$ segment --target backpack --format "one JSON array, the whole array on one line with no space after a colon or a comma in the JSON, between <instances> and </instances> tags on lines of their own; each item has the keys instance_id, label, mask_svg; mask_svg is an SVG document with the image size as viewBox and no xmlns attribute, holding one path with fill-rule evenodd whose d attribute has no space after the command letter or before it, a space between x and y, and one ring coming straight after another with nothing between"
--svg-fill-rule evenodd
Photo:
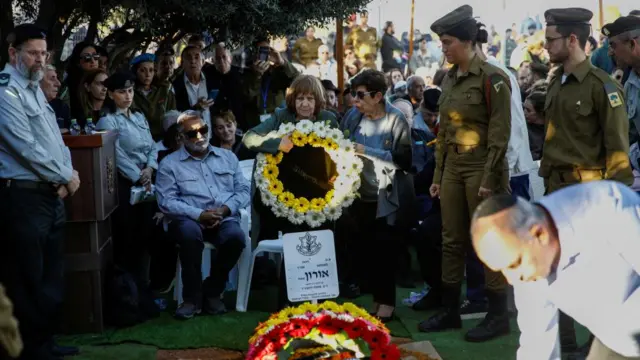
<instances>
[{"instance_id":1,"label":"backpack","mask_svg":"<svg viewBox=\"0 0 640 360\"><path fill-rule=\"evenodd\" d=\"M152 318L159 316L160 310L154 301L151 290L146 286L139 286L132 275L118 267L114 267L111 274L107 277L105 309L105 320L108 325L119 328L132 326L146 321Z\"/></svg>"}]
</instances>

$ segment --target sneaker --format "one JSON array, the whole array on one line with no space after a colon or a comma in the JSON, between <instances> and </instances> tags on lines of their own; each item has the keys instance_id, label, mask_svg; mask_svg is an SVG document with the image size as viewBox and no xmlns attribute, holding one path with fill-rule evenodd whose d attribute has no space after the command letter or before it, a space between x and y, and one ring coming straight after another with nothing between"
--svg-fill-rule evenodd
<instances>
[{"instance_id":1,"label":"sneaker","mask_svg":"<svg viewBox=\"0 0 640 360\"><path fill-rule=\"evenodd\" d=\"M218 297L210 297L212 298L207 298L204 300L204 304L203 308L204 312L205 312L211 315L219 315L223 314L227 312L227 310L224 304L220 298Z\"/></svg>"},{"instance_id":2,"label":"sneaker","mask_svg":"<svg viewBox=\"0 0 640 360\"><path fill-rule=\"evenodd\" d=\"M193 318L194 316L199 314L201 313L201 309L195 305L191 303L187 303L185 302L180 305L176 311L174 316L178 319L184 320Z\"/></svg>"},{"instance_id":3,"label":"sneaker","mask_svg":"<svg viewBox=\"0 0 640 360\"><path fill-rule=\"evenodd\" d=\"M464 300L460 307L460 313L463 320L474 319L481 319L485 317L488 311L488 304L485 302L472 302L468 300Z\"/></svg>"}]
</instances>

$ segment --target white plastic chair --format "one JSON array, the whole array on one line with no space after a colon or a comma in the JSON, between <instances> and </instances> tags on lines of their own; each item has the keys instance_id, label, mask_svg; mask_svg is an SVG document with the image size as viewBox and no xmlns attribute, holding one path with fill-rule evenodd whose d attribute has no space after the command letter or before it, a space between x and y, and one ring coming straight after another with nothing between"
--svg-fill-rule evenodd
<instances>
[{"instance_id":1,"label":"white plastic chair","mask_svg":"<svg viewBox=\"0 0 640 360\"><path fill-rule=\"evenodd\" d=\"M242 259L247 256L251 256L251 240L249 234L249 213L244 209L240 210L241 219L240 223L242 229L245 234L245 248L241 254L239 262L229 273L229 280L226 287L226 291L231 291L237 289L239 281L239 265L242 264ZM211 251L215 248L212 244L205 242L202 255L201 271L202 275L202 280L206 279L210 274L211 262ZM183 288L182 279L182 271L179 256L176 265L176 274L174 292L174 299L179 306L183 301L182 292Z\"/></svg>"},{"instance_id":2,"label":"white plastic chair","mask_svg":"<svg viewBox=\"0 0 640 360\"><path fill-rule=\"evenodd\" d=\"M259 242L253 253L243 252L239 261L239 276L237 296L236 307L236 311L241 312L246 312L251 284L252 277L255 260L258 255L265 252L279 255L279 259L276 260L276 264L280 265L283 258L283 245L282 234L279 232L279 239L275 240L263 240Z\"/></svg>"},{"instance_id":3,"label":"white plastic chair","mask_svg":"<svg viewBox=\"0 0 640 360\"><path fill-rule=\"evenodd\" d=\"M535 161L536 166L534 170L529 174L531 193L532 191L532 198L531 196L532 201L536 201L540 199L540 198L544 196L545 189L544 184L544 179L538 175L538 171L540 166L540 160Z\"/></svg>"}]
</instances>

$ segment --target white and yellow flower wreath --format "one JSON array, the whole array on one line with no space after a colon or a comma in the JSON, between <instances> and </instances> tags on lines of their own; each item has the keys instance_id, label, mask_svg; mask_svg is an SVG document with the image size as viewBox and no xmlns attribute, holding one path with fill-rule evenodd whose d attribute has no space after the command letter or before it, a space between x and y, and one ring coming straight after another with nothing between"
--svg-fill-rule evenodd
<instances>
[{"instance_id":1,"label":"white and yellow flower wreath","mask_svg":"<svg viewBox=\"0 0 640 360\"><path fill-rule=\"evenodd\" d=\"M256 186L259 190L263 204L270 208L277 217L286 218L292 223L298 225L306 223L313 228L318 227L327 220L336 221L342 214L342 209L350 206L356 198L361 183L360 176L363 166L362 160L356 155L354 144L337 129L332 129L322 122L313 123L309 120L301 120L297 124L285 123L280 126L277 132L278 138L288 135L295 146L301 147L307 145L324 148L336 165L337 177L334 182L334 189L327 192L324 198L309 199L302 197L296 198L294 194L284 189L283 183L278 179L279 171L278 165L282 160L285 153L279 152L275 155L262 153L257 155L255 175Z\"/></svg>"}]
</instances>

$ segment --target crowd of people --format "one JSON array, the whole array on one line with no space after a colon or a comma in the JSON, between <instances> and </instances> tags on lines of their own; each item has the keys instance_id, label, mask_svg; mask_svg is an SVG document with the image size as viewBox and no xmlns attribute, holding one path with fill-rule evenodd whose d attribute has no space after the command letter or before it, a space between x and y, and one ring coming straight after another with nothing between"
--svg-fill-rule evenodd
<instances>
[{"instance_id":1,"label":"crowd of people","mask_svg":"<svg viewBox=\"0 0 640 360\"><path fill-rule=\"evenodd\" d=\"M538 172L549 195L571 185L598 180L614 180L631 187L640 173L638 138L640 120L640 12L634 12L602 28L601 45L591 35L591 12L583 9L552 9L545 13L546 27L530 24L525 35L516 38L515 28L505 31L505 40L474 18L471 6L463 6L439 19L411 45L396 38L394 24L388 21L379 40L377 29L369 27L367 12L347 19L344 69L337 69L334 44L323 44L311 26L287 53L275 49L269 39L259 38L243 49L240 63L223 41L207 46L200 35L192 35L178 54L173 47L160 46L154 53L137 54L125 68L111 69L108 51L91 41L76 44L63 71L50 62L45 31L32 24L18 25L8 39L10 61L0 75L0 225L5 231L0 251L0 279L14 305L24 343L23 359L55 359L78 351L54 344L63 296L64 199L75 194L81 185L62 137L93 123L98 131L115 131L119 205L112 217L114 264L133 276L139 288L158 295L153 305L160 311L166 307L160 296L173 283L176 256L182 265L183 301L175 310L176 319L190 319L203 312L216 316L228 312L221 298L230 273L247 245L240 224L241 210L251 208L251 246L284 233L312 230L274 215L257 194L255 181L245 179L239 161L255 159L257 153L289 153L294 145L290 136L274 136L281 124L308 119L349 134L364 164L358 198L341 218L313 230L330 229L335 233L342 296L354 298L371 293L374 303L370 311L384 322L394 319L397 285L413 288L409 247L416 250L422 282L429 286L411 306L418 311L438 311L418 325L425 333L462 328L461 315L487 313L464 337L469 342L483 342L510 333L507 280L502 274L522 266L518 263L506 266L490 254L492 243L476 233L496 224L500 211L531 212L531 175ZM560 317L518 322L523 334L519 359L556 359L560 352L574 356L590 351L625 359L640 355L626 342L607 337L609 317L584 323L594 333L586 346L578 347L571 315L582 321L584 315L562 302ZM201 257L205 241L217 249L208 278L202 282ZM130 203L131 189L139 187L156 194L157 202ZM288 306L285 276L280 276L280 307ZM639 270L634 262L629 273L637 293ZM338 84L337 71L345 71L346 84ZM550 329L559 328L559 345ZM213 50L213 62L204 58ZM407 46L415 46L411 59Z\"/></svg>"}]
</instances>

